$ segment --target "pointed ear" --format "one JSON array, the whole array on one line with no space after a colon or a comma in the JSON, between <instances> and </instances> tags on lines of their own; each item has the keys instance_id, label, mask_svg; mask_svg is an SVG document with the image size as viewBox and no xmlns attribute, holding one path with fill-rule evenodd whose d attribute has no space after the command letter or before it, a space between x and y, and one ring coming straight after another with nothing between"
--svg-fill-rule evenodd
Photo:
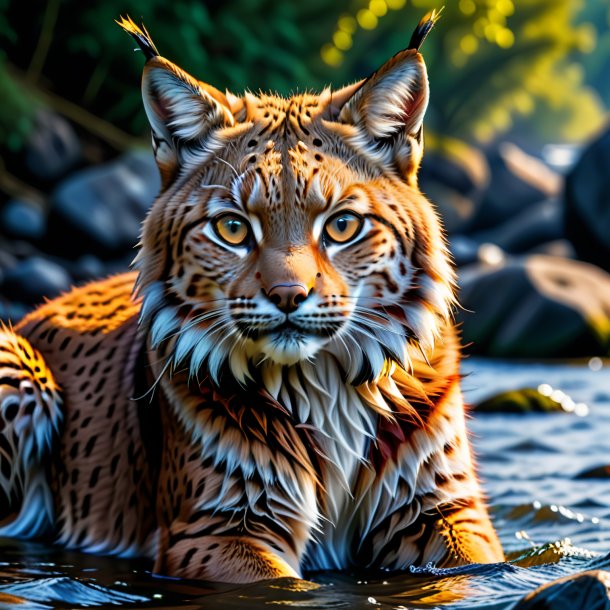
<instances>
[{"instance_id":1,"label":"pointed ear","mask_svg":"<svg viewBox=\"0 0 610 610\"><path fill-rule=\"evenodd\" d=\"M396 55L371 76L364 83L342 107L339 117L339 121L359 126L373 139L387 139L404 132L408 134L415 134L420 130L428 101L429 91L426 71L422 56L414 50L405 50Z\"/></svg>"},{"instance_id":2,"label":"pointed ear","mask_svg":"<svg viewBox=\"0 0 610 610\"><path fill-rule=\"evenodd\" d=\"M160 57L156 48L144 26L139 27L129 18L123 18L118 24L133 36L147 58L143 73L142 84L142 93L145 111L152 129L153 147L165 188L171 181L179 167L183 151L201 142L212 129L233 125L235 121L225 95L213 87L197 80L167 59Z\"/></svg>"},{"instance_id":3,"label":"pointed ear","mask_svg":"<svg viewBox=\"0 0 610 610\"><path fill-rule=\"evenodd\" d=\"M422 19L415 30L408 48L398 53L362 83L343 104L339 113L338 121L358 127L369 147L384 156L391 153L394 160L406 174L410 174L418 167L421 155L422 124L429 97L429 90L426 67L422 56L418 51L424 39L438 18L438 13L433 11ZM343 92L351 92L347 89L333 94L333 101L346 97Z\"/></svg>"}]
</instances>

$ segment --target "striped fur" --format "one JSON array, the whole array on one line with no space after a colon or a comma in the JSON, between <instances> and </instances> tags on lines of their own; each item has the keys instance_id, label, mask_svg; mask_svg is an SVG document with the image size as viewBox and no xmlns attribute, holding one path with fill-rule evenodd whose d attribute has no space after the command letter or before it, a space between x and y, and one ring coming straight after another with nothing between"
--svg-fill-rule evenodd
<instances>
[{"instance_id":1,"label":"striped fur","mask_svg":"<svg viewBox=\"0 0 610 610\"><path fill-rule=\"evenodd\" d=\"M341 90L290 97L225 94L195 79L159 55L147 32L126 19L121 24L146 52L142 91L164 187L145 221L134 273L74 291L31 314L4 342L27 341L52 370L59 393L52 398L53 417L40 433L59 458L43 475L41 497L54 499L46 525L65 546L100 552L151 555L160 574L238 582L302 575L304 569L382 568L395 569L431 562L441 565L498 561L504 557L484 506L469 447L459 383L459 347L451 316L454 303L454 276L438 217L417 186L417 171L423 150L422 123L429 94L425 66L417 49L437 16L433 15L419 25L412 44L367 79ZM0 387L0 408L13 400L15 381L27 368L18 358L6 388ZM12 457L26 454L26 437L17 450L11 449L12 469L37 471L34 459ZM5 533L22 533L15 509L5 515ZM14 351L0 352L0 367L15 364ZM10 476L0 479L5 494L13 494Z\"/></svg>"}]
</instances>

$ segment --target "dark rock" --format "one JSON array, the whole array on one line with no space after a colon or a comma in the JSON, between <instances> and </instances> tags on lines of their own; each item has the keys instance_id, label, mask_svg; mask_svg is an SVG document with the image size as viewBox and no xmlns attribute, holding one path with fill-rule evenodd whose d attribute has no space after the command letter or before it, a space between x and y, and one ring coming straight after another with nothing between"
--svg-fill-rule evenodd
<instances>
[{"instance_id":1,"label":"dark rock","mask_svg":"<svg viewBox=\"0 0 610 610\"><path fill-rule=\"evenodd\" d=\"M610 271L610 128L584 151L579 161L566 178L564 199L565 203L565 233L573 244L579 257Z\"/></svg>"},{"instance_id":2,"label":"dark rock","mask_svg":"<svg viewBox=\"0 0 610 610\"><path fill-rule=\"evenodd\" d=\"M474 411L481 413L529 413L552 412L566 412L561 402L535 388L523 388L523 389L508 391L500 393L479 403L473 407Z\"/></svg>"},{"instance_id":3,"label":"dark rock","mask_svg":"<svg viewBox=\"0 0 610 610\"><path fill-rule=\"evenodd\" d=\"M610 465L605 465L601 466L595 467L582 471L574 478L579 479L610 479Z\"/></svg>"},{"instance_id":4,"label":"dark rock","mask_svg":"<svg viewBox=\"0 0 610 610\"><path fill-rule=\"evenodd\" d=\"M449 234L465 232L477 212L479 203L488 183L489 173L485 156L479 151L460 142L443 140L435 146L429 147L424 156L419 173L419 185L421 189L437 208L442 218L444 226Z\"/></svg>"},{"instance_id":5,"label":"dark rock","mask_svg":"<svg viewBox=\"0 0 610 610\"><path fill-rule=\"evenodd\" d=\"M494 243L506 252L515 254L524 253L544 243L560 239L564 235L563 226L563 212L557 199L551 199L534 203L503 223L490 229L471 234L471 238L481 243Z\"/></svg>"},{"instance_id":6,"label":"dark rock","mask_svg":"<svg viewBox=\"0 0 610 610\"><path fill-rule=\"evenodd\" d=\"M6 270L2 287L2 296L8 299L25 303L38 303L44 298L52 298L69 289L71 284L71 278L61 265L41 257L33 257L21 261L11 268Z\"/></svg>"},{"instance_id":7,"label":"dark rock","mask_svg":"<svg viewBox=\"0 0 610 610\"><path fill-rule=\"evenodd\" d=\"M81 161L81 147L78 137L69 123L61 116L51 112L47 109L43 109L38 112L35 120L35 124L24 147L25 159L25 166L31 175L44 181L53 181L60 178Z\"/></svg>"},{"instance_id":8,"label":"dark rock","mask_svg":"<svg viewBox=\"0 0 610 610\"><path fill-rule=\"evenodd\" d=\"M586 263L541 255L532 255L525 258L500 261L495 265L476 264L462 268L459 275L460 301L464 309L457 316L462 325L462 335L465 343L472 343L469 349L473 352L500 357L565 357L604 356L610 354L610 276L600 269Z\"/></svg>"},{"instance_id":9,"label":"dark rock","mask_svg":"<svg viewBox=\"0 0 610 610\"><path fill-rule=\"evenodd\" d=\"M0 321L6 323L10 322L14 324L20 320L28 311L27 307L21 303L5 301L0 298Z\"/></svg>"},{"instance_id":10,"label":"dark rock","mask_svg":"<svg viewBox=\"0 0 610 610\"><path fill-rule=\"evenodd\" d=\"M528 594L514 606L512 610L610 610L610 572L598 570L593 570L567 576L545 584Z\"/></svg>"},{"instance_id":11,"label":"dark rock","mask_svg":"<svg viewBox=\"0 0 610 610\"><path fill-rule=\"evenodd\" d=\"M34 241L39 239L44 235L46 222L44 213L40 205L26 201L16 200L10 200L5 204L0 215L0 229L5 236Z\"/></svg>"},{"instance_id":12,"label":"dark rock","mask_svg":"<svg viewBox=\"0 0 610 610\"><path fill-rule=\"evenodd\" d=\"M558 197L562 186L562 178L540 160L529 155L511 143L504 143L487 154L491 174L489 185L478 208L476 216L472 219L471 230L482 230L499 224L531 208L535 204L547 199Z\"/></svg>"},{"instance_id":13,"label":"dark rock","mask_svg":"<svg viewBox=\"0 0 610 610\"><path fill-rule=\"evenodd\" d=\"M76 269L71 275L78 281L87 280L102 277L108 273L103 263L97 258L91 255L85 255L76 261Z\"/></svg>"},{"instance_id":14,"label":"dark rock","mask_svg":"<svg viewBox=\"0 0 610 610\"><path fill-rule=\"evenodd\" d=\"M102 261L98 257L91 255L84 255L80 257L75 261L67 260L63 258L54 258L53 260L62 266L71 276L75 282L79 284L110 275L124 272L128 270L134 256L132 252L128 256L118 259Z\"/></svg>"},{"instance_id":15,"label":"dark rock","mask_svg":"<svg viewBox=\"0 0 610 610\"><path fill-rule=\"evenodd\" d=\"M470 264L479 260L478 252L480 244L466 235L457 234L449 237L449 248L455 263L458 267Z\"/></svg>"},{"instance_id":16,"label":"dark rock","mask_svg":"<svg viewBox=\"0 0 610 610\"><path fill-rule=\"evenodd\" d=\"M531 249L530 254L544 254L550 256L573 259L577 258L575 250L571 242L566 239L560 239L544 243L543 243Z\"/></svg>"},{"instance_id":17,"label":"dark rock","mask_svg":"<svg viewBox=\"0 0 610 610\"><path fill-rule=\"evenodd\" d=\"M3 276L6 270L10 269L16 265L18 261L17 257L5 247L5 243L0 242L0 275Z\"/></svg>"},{"instance_id":18,"label":"dark rock","mask_svg":"<svg viewBox=\"0 0 610 610\"><path fill-rule=\"evenodd\" d=\"M101 258L114 258L130 251L138 240L141 222L147 210L160 188L160 179L152 154L141 151L128 153L119 159L107 164L81 171L61 183L53 194L48 224L47 247L52 253L68 258L72 258L90 253Z\"/></svg>"}]
</instances>

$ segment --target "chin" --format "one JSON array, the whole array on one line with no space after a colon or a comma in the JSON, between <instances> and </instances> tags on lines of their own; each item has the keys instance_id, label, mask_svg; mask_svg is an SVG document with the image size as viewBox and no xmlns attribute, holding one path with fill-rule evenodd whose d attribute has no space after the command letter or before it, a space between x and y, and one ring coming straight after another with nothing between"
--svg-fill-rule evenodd
<instances>
[{"instance_id":1,"label":"chin","mask_svg":"<svg viewBox=\"0 0 610 610\"><path fill-rule=\"evenodd\" d=\"M311 359L327 341L326 339L304 335L300 333L290 333L282 332L280 333L273 333L258 340L253 342L251 356L254 362L268 360L278 365L289 366L296 364L302 361Z\"/></svg>"}]
</instances>

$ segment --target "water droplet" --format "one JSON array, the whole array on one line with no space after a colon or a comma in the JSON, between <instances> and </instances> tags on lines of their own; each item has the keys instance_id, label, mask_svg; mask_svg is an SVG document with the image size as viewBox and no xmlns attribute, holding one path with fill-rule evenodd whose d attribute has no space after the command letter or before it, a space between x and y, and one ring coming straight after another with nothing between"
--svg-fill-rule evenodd
<instances>
[{"instance_id":1,"label":"water droplet","mask_svg":"<svg viewBox=\"0 0 610 610\"><path fill-rule=\"evenodd\" d=\"M588 366L590 370L596 372L601 370L603 366L603 361L598 357L592 357L588 362Z\"/></svg>"},{"instance_id":2,"label":"water droplet","mask_svg":"<svg viewBox=\"0 0 610 610\"><path fill-rule=\"evenodd\" d=\"M491 243L482 243L478 250L478 257L481 263L494 267L499 265L505 260L505 255L502 249L495 244Z\"/></svg>"},{"instance_id":3,"label":"water droplet","mask_svg":"<svg viewBox=\"0 0 610 610\"><path fill-rule=\"evenodd\" d=\"M587 404L583 403L577 403L574 408L574 412L577 416L582 417L586 417L589 413L589 408Z\"/></svg>"},{"instance_id":4,"label":"water droplet","mask_svg":"<svg viewBox=\"0 0 610 610\"><path fill-rule=\"evenodd\" d=\"M544 396L551 396L553 389L549 384L543 383L538 386L538 392Z\"/></svg>"},{"instance_id":5,"label":"water droplet","mask_svg":"<svg viewBox=\"0 0 610 610\"><path fill-rule=\"evenodd\" d=\"M554 400L555 402L562 403L566 396L564 392L558 389L554 389L550 395L551 400Z\"/></svg>"}]
</instances>

